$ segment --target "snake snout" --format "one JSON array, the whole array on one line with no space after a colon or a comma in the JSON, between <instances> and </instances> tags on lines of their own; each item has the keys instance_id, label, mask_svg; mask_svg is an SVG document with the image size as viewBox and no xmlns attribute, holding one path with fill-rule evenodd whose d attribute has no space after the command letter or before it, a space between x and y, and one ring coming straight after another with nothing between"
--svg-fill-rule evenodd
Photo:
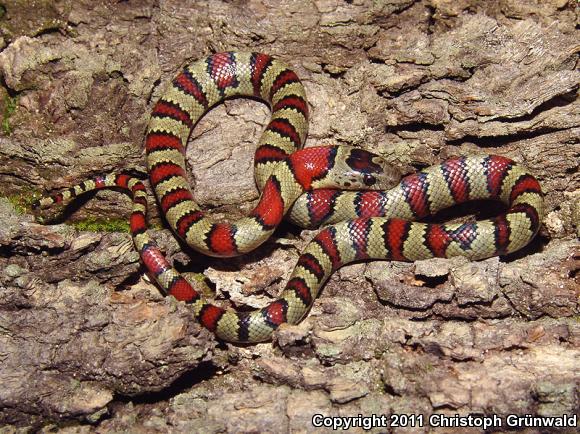
<instances>
[{"instance_id":1,"label":"snake snout","mask_svg":"<svg viewBox=\"0 0 580 434\"><path fill-rule=\"evenodd\" d=\"M380 174L376 175L375 174L376 182L372 185L372 189L381 190L387 190L392 188L399 184L402 177L402 173L399 169L389 164L381 158L382 164L381 163L382 170Z\"/></svg>"},{"instance_id":2,"label":"snake snout","mask_svg":"<svg viewBox=\"0 0 580 434\"><path fill-rule=\"evenodd\" d=\"M392 188L400 182L401 175L399 171L389 165L385 159L371 152L358 148L350 148L345 162L348 167L348 171L354 178L358 178L359 182L355 182L351 179L342 185L343 188L354 189L359 188L373 190L383 190Z\"/></svg>"}]
</instances>

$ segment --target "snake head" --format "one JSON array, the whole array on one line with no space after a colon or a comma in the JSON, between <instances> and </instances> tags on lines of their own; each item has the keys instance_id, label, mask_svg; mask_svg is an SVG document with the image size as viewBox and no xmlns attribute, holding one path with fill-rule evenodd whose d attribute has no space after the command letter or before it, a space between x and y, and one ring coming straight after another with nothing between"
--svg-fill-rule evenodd
<instances>
[{"instance_id":1,"label":"snake head","mask_svg":"<svg viewBox=\"0 0 580 434\"><path fill-rule=\"evenodd\" d=\"M337 153L333 170L333 176L337 184L336 188L350 190L383 190L391 188L398 184L402 174L395 168L391 166L381 157L363 149L346 146L340 146Z\"/></svg>"}]
</instances>

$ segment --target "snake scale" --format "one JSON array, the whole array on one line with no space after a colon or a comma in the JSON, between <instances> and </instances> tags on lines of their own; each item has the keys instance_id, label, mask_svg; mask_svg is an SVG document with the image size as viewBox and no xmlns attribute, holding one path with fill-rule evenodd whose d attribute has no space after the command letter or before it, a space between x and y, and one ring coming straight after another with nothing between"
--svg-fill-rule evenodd
<instances>
[{"instance_id":1,"label":"snake scale","mask_svg":"<svg viewBox=\"0 0 580 434\"><path fill-rule=\"evenodd\" d=\"M305 249L279 298L264 308L250 312L239 312L207 303L192 285L171 266L146 231L146 190L142 182L125 174L101 175L55 195L42 198L35 206L44 208L91 190L115 186L129 192L134 200L130 223L134 243L146 267L166 293L190 304L200 323L223 340L235 342L257 342L271 339L272 332L283 323L296 324L305 316L324 283L337 268L357 260L384 259L412 261L435 257L463 256L478 259L514 252L530 242L539 229L543 213L543 196L539 182L523 167L504 157L491 155L454 158L406 177L394 189L380 190L393 181L393 173L379 156L357 148L340 146L302 148L308 130L308 107L303 86L294 72L267 54L224 51L187 65L175 78L152 110L145 141L150 181L162 210L173 231L195 249L207 255L222 257L236 256L253 250L268 238L288 211L290 220L304 227L333 223L318 233ZM228 98L238 96L254 97L268 103L272 110L271 118L259 141L255 155L255 178L261 193L259 203L249 216L235 222L213 222L195 202L186 174L185 147L192 128L210 108ZM492 219L464 223L428 224L414 221L453 205L476 199L500 200L509 207L506 212Z\"/></svg>"}]
</instances>

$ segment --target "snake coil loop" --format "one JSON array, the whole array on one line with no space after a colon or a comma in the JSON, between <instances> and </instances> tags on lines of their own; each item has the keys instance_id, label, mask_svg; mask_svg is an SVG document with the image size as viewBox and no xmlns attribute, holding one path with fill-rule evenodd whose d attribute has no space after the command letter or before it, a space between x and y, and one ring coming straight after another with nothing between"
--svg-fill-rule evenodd
<instances>
[{"instance_id":1,"label":"snake coil loop","mask_svg":"<svg viewBox=\"0 0 580 434\"><path fill-rule=\"evenodd\" d=\"M227 52L215 54L185 67L172 82L153 109L145 141L150 180L162 210L174 232L195 249L208 255L227 257L249 252L266 240L290 208L290 219L304 227L334 223L319 233L306 247L280 297L262 309L251 312L237 312L210 304L170 265L146 231L146 191L142 182L125 174L101 176L39 201L37 206L46 207L94 189L120 187L132 193L131 233L144 264L166 293L191 304L200 323L226 342L257 342L270 339L273 331L284 322L295 324L305 316L324 283L337 268L357 260L380 259L411 261L435 257L465 256L473 260L514 252L528 244L539 230L544 210L540 184L525 168L504 157L490 155L454 158L407 177L391 190L377 191L394 182L396 171L384 167L381 158L364 150L347 147L319 147L300 150L307 135L308 107L303 86L295 73L268 55L257 53ZM214 105L232 96L253 96L271 104L272 116L259 141L255 156L255 177L261 193L260 203L248 217L232 223L216 223L206 217L194 200L186 175L185 150L188 137L196 122ZM475 222L448 224L429 224L413 222L452 205L479 199L493 199L503 201L510 209L495 218ZM375 191L343 191L336 188L362 189Z\"/></svg>"}]
</instances>

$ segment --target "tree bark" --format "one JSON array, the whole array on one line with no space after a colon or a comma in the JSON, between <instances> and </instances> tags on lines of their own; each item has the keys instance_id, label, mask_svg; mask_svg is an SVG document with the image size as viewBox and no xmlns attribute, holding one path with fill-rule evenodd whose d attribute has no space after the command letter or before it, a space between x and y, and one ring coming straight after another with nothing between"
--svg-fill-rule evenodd
<instances>
[{"instance_id":1,"label":"tree bark","mask_svg":"<svg viewBox=\"0 0 580 434\"><path fill-rule=\"evenodd\" d=\"M0 144L0 421L9 432L51 427L73 432L164 432L168 430L215 432L313 431L312 416L415 414L427 418L415 431L428 433L431 414L578 415L580 374L579 274L580 264L580 144L578 9L574 1L315 0L163 1L148 0L121 2L6 0L1 18L0 65L3 121ZM57 224L43 225L31 215L29 198L42 192L55 192L97 174L118 171L145 172L142 143L149 112L167 84L184 64L224 49L267 52L292 66L306 86L312 115L307 146L336 143L360 146L379 153L406 174L456 155L501 154L527 166L543 184L547 210L540 235L520 253L476 262L437 259L408 264L383 261L346 266L331 278L306 320L296 327L280 327L273 343L245 346L222 344L196 323L188 307L164 296L145 276L127 231L107 232L129 216L130 199L108 190L71 204ZM270 115L266 105L238 98L217 106L195 126L186 152L197 199L219 216L239 217L251 209L258 196L252 173L253 148ZM267 244L246 257L227 261L205 258L182 248L161 220L151 196L152 235L181 271L202 271L215 284L216 298L260 308L280 292L302 248L316 231L300 231L285 224Z\"/></svg>"}]
</instances>

